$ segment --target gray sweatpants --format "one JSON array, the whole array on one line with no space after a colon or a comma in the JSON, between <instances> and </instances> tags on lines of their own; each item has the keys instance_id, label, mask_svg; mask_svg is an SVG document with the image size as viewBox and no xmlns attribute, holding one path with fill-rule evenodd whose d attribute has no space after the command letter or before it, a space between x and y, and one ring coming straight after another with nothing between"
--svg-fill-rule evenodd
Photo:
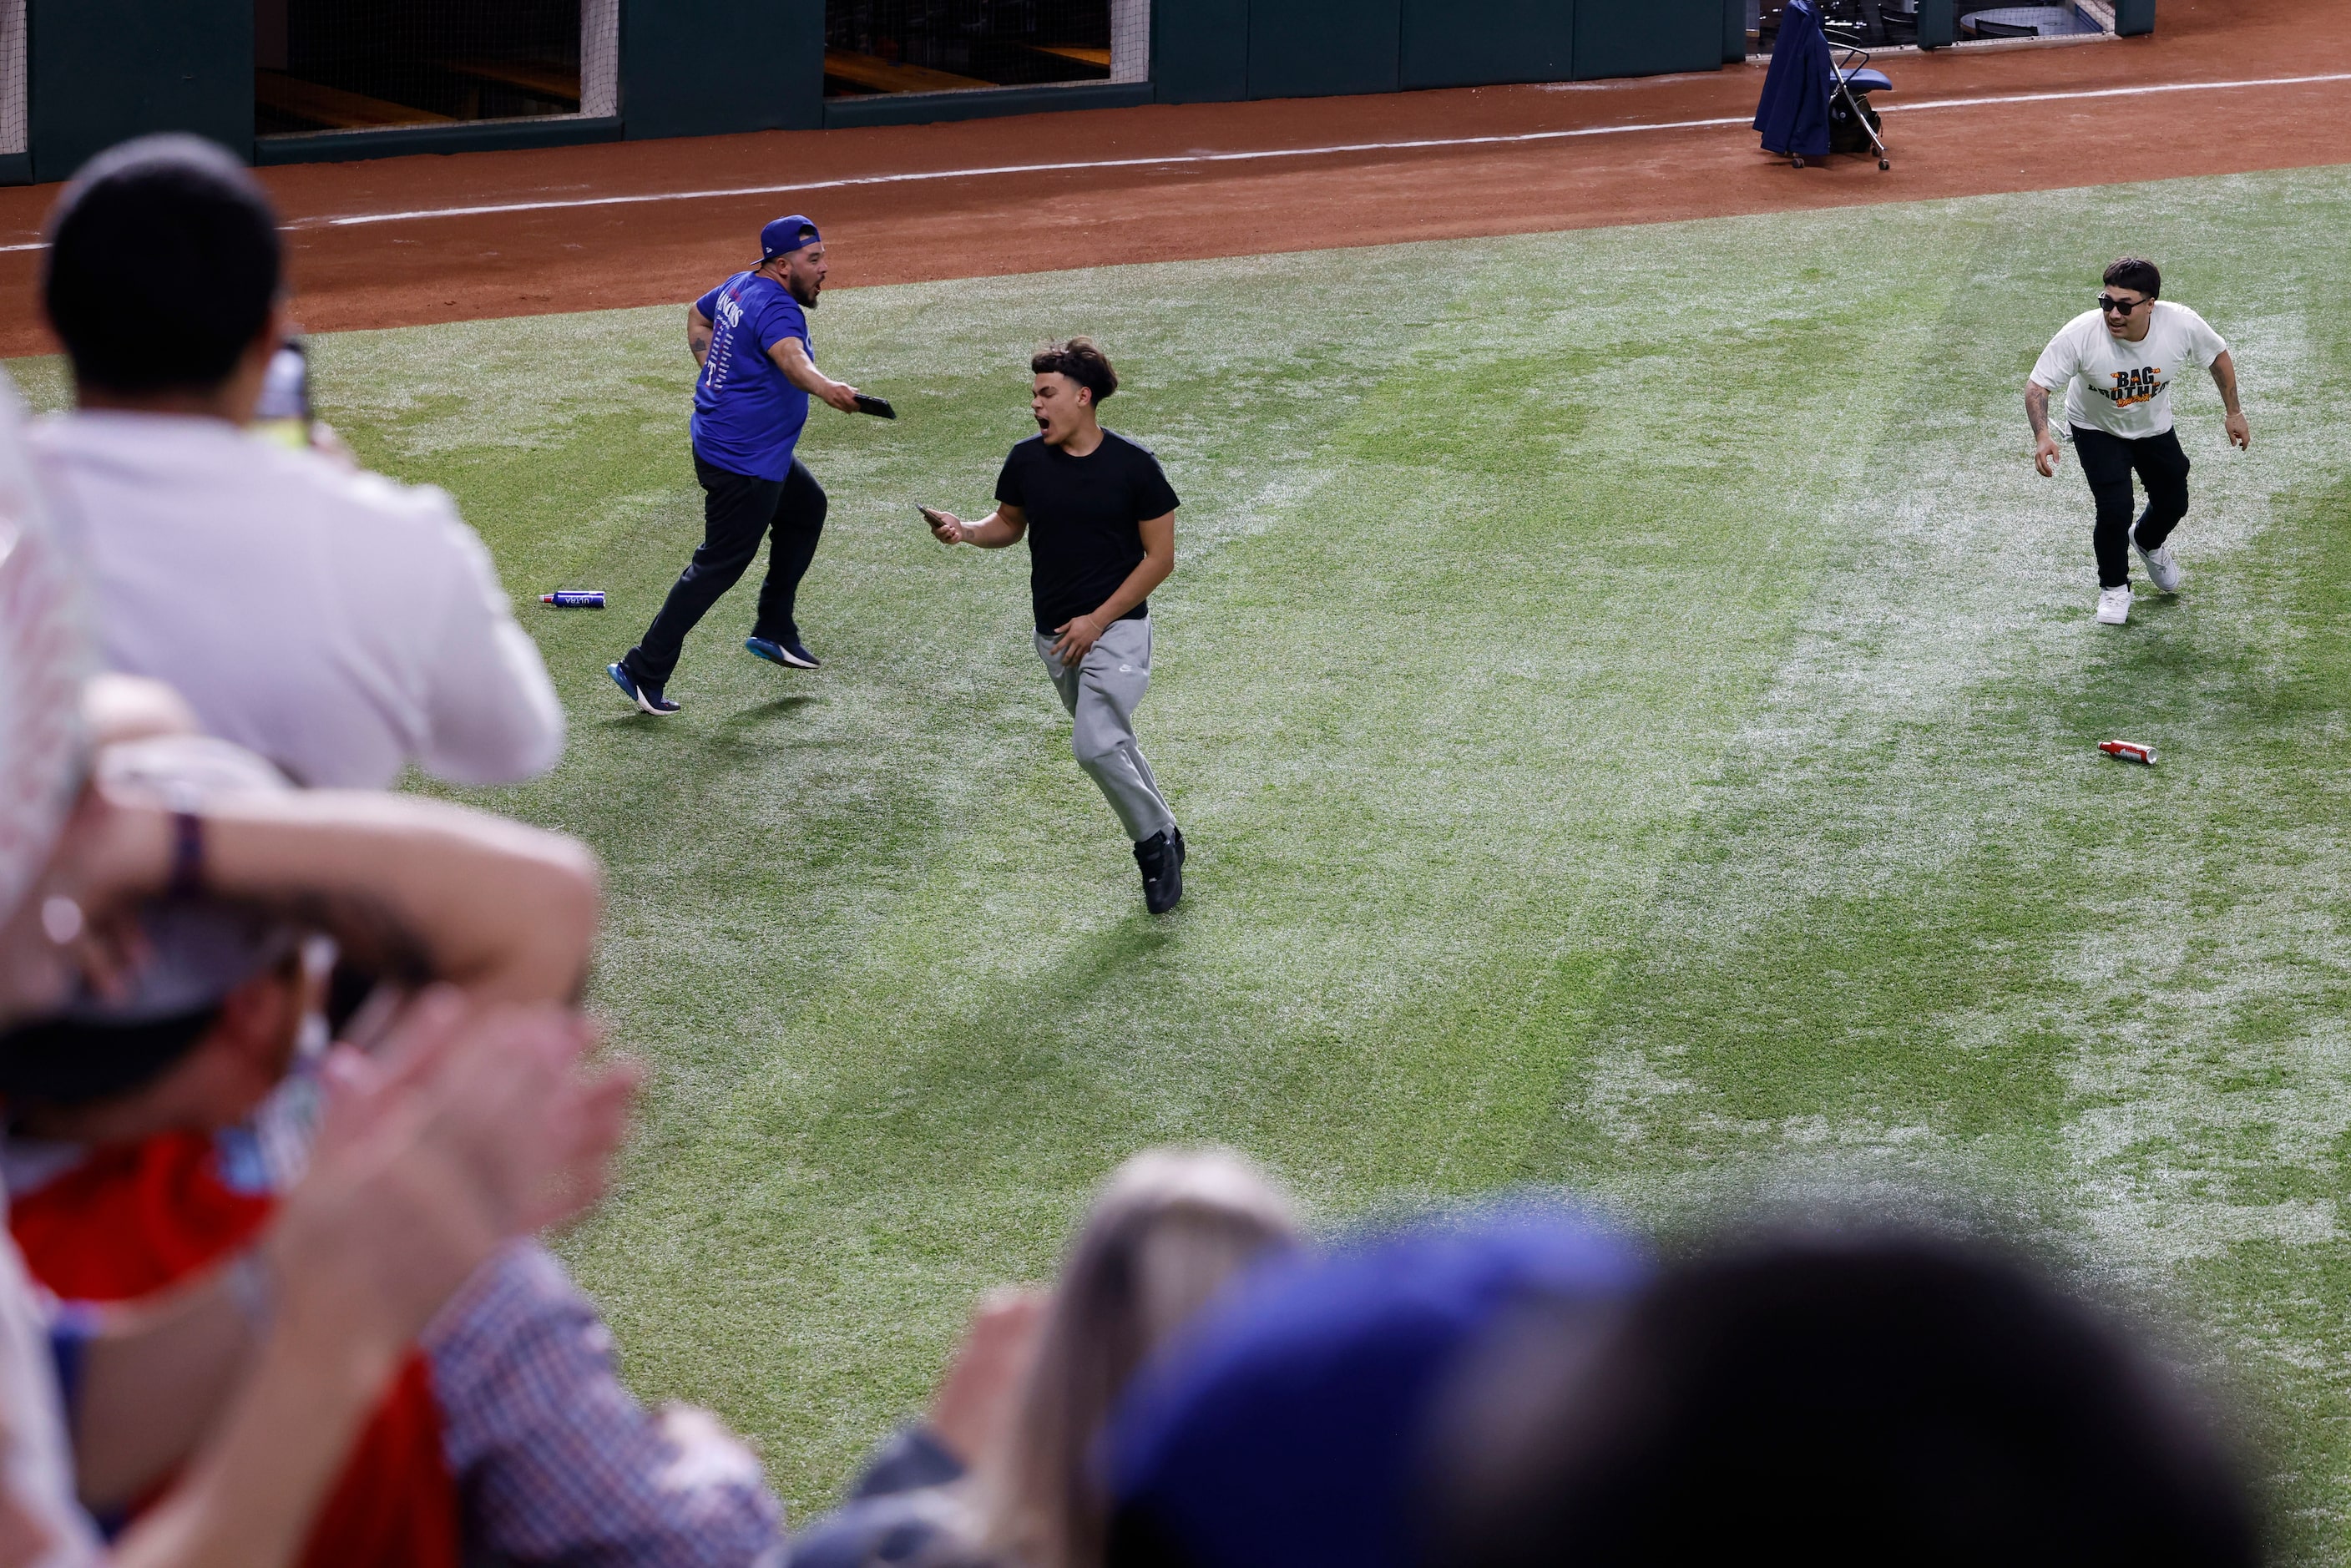
<instances>
[{"instance_id":1,"label":"gray sweatpants","mask_svg":"<svg viewBox=\"0 0 2351 1568\"><path fill-rule=\"evenodd\" d=\"M1113 622L1076 667L1064 665L1053 653L1054 635L1037 633L1035 647L1073 722L1072 749L1079 765L1094 779L1132 839L1140 842L1176 827L1173 816L1133 731L1132 715L1149 687L1152 624L1146 617Z\"/></svg>"}]
</instances>

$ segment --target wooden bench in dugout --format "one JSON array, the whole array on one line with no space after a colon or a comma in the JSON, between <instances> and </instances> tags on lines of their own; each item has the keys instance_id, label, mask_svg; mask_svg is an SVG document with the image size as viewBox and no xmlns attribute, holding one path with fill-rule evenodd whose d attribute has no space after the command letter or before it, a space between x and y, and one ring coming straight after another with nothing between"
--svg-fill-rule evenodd
<instances>
[{"instance_id":1,"label":"wooden bench in dugout","mask_svg":"<svg viewBox=\"0 0 2351 1568\"><path fill-rule=\"evenodd\" d=\"M1108 73L1112 64L1112 50L1106 47L1055 45L1027 45L1033 51L1098 68Z\"/></svg>"},{"instance_id":2,"label":"wooden bench in dugout","mask_svg":"<svg viewBox=\"0 0 2351 1568\"><path fill-rule=\"evenodd\" d=\"M435 60L434 67L476 83L507 88L537 99L568 105L576 111L580 104L580 88L577 68L526 62L471 60ZM479 118L479 88L468 88L468 118Z\"/></svg>"},{"instance_id":3,"label":"wooden bench in dugout","mask_svg":"<svg viewBox=\"0 0 2351 1568\"><path fill-rule=\"evenodd\" d=\"M277 71L258 69L255 73L256 102L260 107L332 130L369 129L410 124L451 122L453 117L309 81Z\"/></svg>"},{"instance_id":4,"label":"wooden bench in dugout","mask_svg":"<svg viewBox=\"0 0 2351 1568\"><path fill-rule=\"evenodd\" d=\"M923 92L992 88L998 83L917 66L894 64L869 55L831 48L825 52L824 75L874 91L885 93Z\"/></svg>"}]
</instances>

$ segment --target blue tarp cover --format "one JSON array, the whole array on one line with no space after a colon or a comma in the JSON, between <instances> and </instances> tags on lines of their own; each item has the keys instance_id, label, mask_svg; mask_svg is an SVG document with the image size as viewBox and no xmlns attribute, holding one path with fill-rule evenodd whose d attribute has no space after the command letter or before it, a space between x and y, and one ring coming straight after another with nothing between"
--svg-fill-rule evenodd
<instances>
[{"instance_id":1,"label":"blue tarp cover","mask_svg":"<svg viewBox=\"0 0 2351 1568\"><path fill-rule=\"evenodd\" d=\"M1805 0L1791 0L1780 26L1753 127L1761 135L1764 151L1809 158L1824 158L1830 151L1829 109L1834 83L1834 66L1817 14Z\"/></svg>"}]
</instances>

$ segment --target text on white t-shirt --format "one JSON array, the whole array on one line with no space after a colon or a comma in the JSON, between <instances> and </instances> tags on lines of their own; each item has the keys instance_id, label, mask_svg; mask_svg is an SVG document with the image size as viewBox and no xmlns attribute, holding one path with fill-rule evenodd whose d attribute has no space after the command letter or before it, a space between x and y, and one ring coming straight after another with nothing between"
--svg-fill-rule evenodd
<instances>
[{"instance_id":1,"label":"text on white t-shirt","mask_svg":"<svg viewBox=\"0 0 2351 1568\"><path fill-rule=\"evenodd\" d=\"M2101 310L2092 309L2068 322L2045 347L2030 377L2047 392L2064 388L2066 422L2133 440L2160 434L2174 426L2168 390L2186 367L2209 368L2229 345L2193 308L2159 299L2152 304L2148 330L2143 340L2134 343L2116 338L2107 329Z\"/></svg>"}]
</instances>

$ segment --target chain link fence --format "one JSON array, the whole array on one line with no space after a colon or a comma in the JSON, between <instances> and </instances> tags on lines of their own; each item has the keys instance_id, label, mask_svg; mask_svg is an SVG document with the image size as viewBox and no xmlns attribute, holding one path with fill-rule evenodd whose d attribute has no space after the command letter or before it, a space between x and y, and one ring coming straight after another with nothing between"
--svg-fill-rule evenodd
<instances>
[{"instance_id":1,"label":"chain link fence","mask_svg":"<svg viewBox=\"0 0 2351 1568\"><path fill-rule=\"evenodd\" d=\"M26 29L27 0L0 0L0 154L22 154L28 151L28 110Z\"/></svg>"}]
</instances>

